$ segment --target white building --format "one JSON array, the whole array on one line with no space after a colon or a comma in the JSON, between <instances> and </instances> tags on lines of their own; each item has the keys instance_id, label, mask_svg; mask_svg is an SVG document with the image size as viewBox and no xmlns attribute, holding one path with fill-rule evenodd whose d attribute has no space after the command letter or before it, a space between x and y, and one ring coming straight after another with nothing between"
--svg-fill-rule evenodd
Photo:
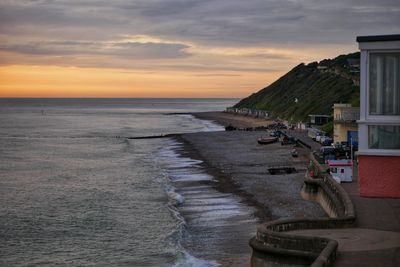
<instances>
[{"instance_id":1,"label":"white building","mask_svg":"<svg viewBox=\"0 0 400 267\"><path fill-rule=\"evenodd\" d=\"M360 120L358 121L359 129L359 150L358 154L359 164L359 191L362 196L383 197L400 197L400 34L398 35L370 36L362 36L357 38L361 52L360 71Z\"/></svg>"}]
</instances>

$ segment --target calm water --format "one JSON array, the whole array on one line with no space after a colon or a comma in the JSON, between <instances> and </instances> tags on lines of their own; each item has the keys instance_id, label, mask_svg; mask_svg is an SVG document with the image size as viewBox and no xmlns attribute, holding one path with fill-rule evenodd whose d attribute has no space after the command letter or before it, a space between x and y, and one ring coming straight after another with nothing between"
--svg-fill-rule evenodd
<instances>
[{"instance_id":1,"label":"calm water","mask_svg":"<svg viewBox=\"0 0 400 267\"><path fill-rule=\"evenodd\" d=\"M218 265L212 252L195 253L206 242L214 253L218 253L220 239L216 234L208 236L198 235L205 229L216 232L236 224L253 229L254 221L250 215L251 211L232 195L219 193L212 188L214 178L207 175L197 161L180 155L181 144L171 139L132 140L125 137L172 133L222 130L222 127L206 121L200 121L189 115L163 115L172 112L221 110L237 101L229 99L70 99L0 99L0 266L55 266L59 265L76 266L88 265L105 266L209 266Z\"/></svg>"}]
</instances>

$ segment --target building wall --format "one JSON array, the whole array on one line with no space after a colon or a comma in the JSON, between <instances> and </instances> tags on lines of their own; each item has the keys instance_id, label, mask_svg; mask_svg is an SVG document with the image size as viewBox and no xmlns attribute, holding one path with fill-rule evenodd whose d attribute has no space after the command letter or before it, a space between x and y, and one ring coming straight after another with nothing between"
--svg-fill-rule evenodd
<instances>
[{"instance_id":1,"label":"building wall","mask_svg":"<svg viewBox=\"0 0 400 267\"><path fill-rule=\"evenodd\" d=\"M358 120L359 118L358 116L354 116L356 112L359 115L359 109L351 106L351 104L334 104L333 108L334 132L334 143L348 141L348 131L358 131L358 127L356 123L351 123L352 120Z\"/></svg>"},{"instance_id":2,"label":"building wall","mask_svg":"<svg viewBox=\"0 0 400 267\"><path fill-rule=\"evenodd\" d=\"M358 131L358 127L354 127L346 125L345 124L335 123L334 126L334 143L338 142L342 142L348 141L347 139L348 135L348 131Z\"/></svg>"},{"instance_id":3,"label":"building wall","mask_svg":"<svg viewBox=\"0 0 400 267\"><path fill-rule=\"evenodd\" d=\"M400 41L397 37L390 40L390 37L380 41L359 41L359 47L361 51L360 64L360 120L358 120L359 132L359 149L358 154L359 164L358 168L359 176L359 190L361 196L370 197L387 197L400 198L400 150L395 147L392 149L371 148L369 141L369 126L400 126L400 116L397 114L377 114L370 106L369 98L370 82L380 81L380 84L384 78L381 72L382 77L376 78L370 77L369 74L371 60L370 59L371 54L388 53L398 53L400 50ZM383 92L374 88L375 95ZM370 78L376 79L370 81ZM379 71L375 70L376 74Z\"/></svg>"},{"instance_id":4,"label":"building wall","mask_svg":"<svg viewBox=\"0 0 400 267\"><path fill-rule=\"evenodd\" d=\"M369 156L360 155L358 156L359 186L359 191L361 196L368 197L385 197L400 198L400 157L394 156Z\"/></svg>"}]
</instances>

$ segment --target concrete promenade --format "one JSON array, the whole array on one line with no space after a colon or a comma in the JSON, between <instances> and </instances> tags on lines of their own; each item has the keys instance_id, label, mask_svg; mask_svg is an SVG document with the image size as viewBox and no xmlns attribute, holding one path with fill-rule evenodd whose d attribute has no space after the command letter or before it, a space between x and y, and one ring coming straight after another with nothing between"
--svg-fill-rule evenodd
<instances>
[{"instance_id":1,"label":"concrete promenade","mask_svg":"<svg viewBox=\"0 0 400 267\"><path fill-rule=\"evenodd\" d=\"M341 184L349 195L354 205L356 213L356 223L355 228L296 231L297 234L306 235L313 235L335 239L339 242L338 252L335 266L400 266L400 199L380 198L370 198L360 197L358 190L358 178L357 165L355 165L353 171L353 182ZM290 134L301 140L311 146L313 150L318 150L320 145L307 137L306 131L291 131Z\"/></svg>"},{"instance_id":2,"label":"concrete promenade","mask_svg":"<svg viewBox=\"0 0 400 267\"><path fill-rule=\"evenodd\" d=\"M354 241L347 242L351 244L341 249L339 238L339 251L337 260L335 266L400 266L400 199L378 198L370 198L360 197L358 190L358 183L357 168L355 168L354 179L353 183L343 183L342 186L350 196L354 205L356 213L356 229L359 233L349 230L344 237L353 239ZM362 242L355 240L360 239ZM351 245L352 242L355 244Z\"/></svg>"}]
</instances>

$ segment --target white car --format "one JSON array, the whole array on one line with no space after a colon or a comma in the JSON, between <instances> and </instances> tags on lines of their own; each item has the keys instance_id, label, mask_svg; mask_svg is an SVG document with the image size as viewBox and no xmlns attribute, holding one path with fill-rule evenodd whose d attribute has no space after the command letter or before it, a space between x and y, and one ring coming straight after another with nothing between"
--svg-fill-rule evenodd
<instances>
[{"instance_id":1,"label":"white car","mask_svg":"<svg viewBox=\"0 0 400 267\"><path fill-rule=\"evenodd\" d=\"M319 143L323 144L322 143L326 140L325 139L329 137L326 136L321 136L319 139Z\"/></svg>"}]
</instances>

